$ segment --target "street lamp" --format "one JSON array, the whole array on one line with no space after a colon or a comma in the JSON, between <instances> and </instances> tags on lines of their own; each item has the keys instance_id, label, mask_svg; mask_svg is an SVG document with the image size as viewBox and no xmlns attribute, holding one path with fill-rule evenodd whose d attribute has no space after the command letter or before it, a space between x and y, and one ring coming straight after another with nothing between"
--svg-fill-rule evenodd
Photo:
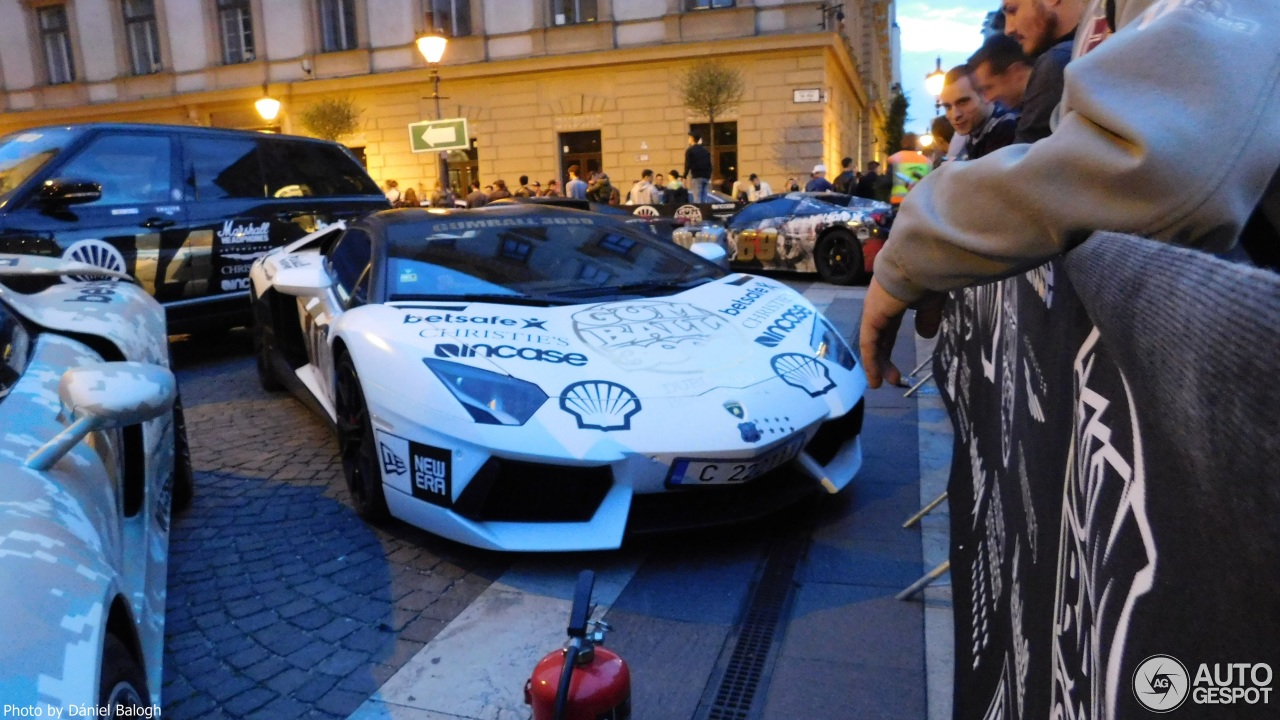
<instances>
[{"instance_id":1,"label":"street lamp","mask_svg":"<svg viewBox=\"0 0 1280 720\"><path fill-rule=\"evenodd\" d=\"M927 150L933 145L934 139L931 134L924 134L919 137L919 143L922 150Z\"/></svg>"},{"instance_id":2,"label":"street lamp","mask_svg":"<svg viewBox=\"0 0 1280 720\"><path fill-rule=\"evenodd\" d=\"M266 82L263 87L263 97L259 99L255 102L255 108L264 121L271 122L275 120L280 112L281 102L269 96Z\"/></svg>"},{"instance_id":3,"label":"street lamp","mask_svg":"<svg viewBox=\"0 0 1280 720\"><path fill-rule=\"evenodd\" d=\"M935 70L927 74L925 80L926 90L935 97L935 116L940 108L940 95L942 91L946 74L941 67L941 58L937 57Z\"/></svg>"},{"instance_id":4,"label":"street lamp","mask_svg":"<svg viewBox=\"0 0 1280 720\"><path fill-rule=\"evenodd\" d=\"M439 65L443 57L448 41L441 30L436 29L433 33L419 37L416 41L417 47L431 68L433 89L432 97L435 102L436 120L442 119L439 89L440 82ZM439 176L442 189L450 189L450 182L448 173L447 152L442 151L439 156Z\"/></svg>"}]
</instances>

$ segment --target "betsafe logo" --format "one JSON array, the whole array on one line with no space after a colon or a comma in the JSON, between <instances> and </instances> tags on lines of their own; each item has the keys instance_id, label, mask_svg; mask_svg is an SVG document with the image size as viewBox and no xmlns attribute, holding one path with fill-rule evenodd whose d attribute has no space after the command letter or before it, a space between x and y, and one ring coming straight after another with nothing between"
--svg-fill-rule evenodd
<instances>
[{"instance_id":1,"label":"betsafe logo","mask_svg":"<svg viewBox=\"0 0 1280 720\"><path fill-rule=\"evenodd\" d=\"M1142 706L1154 712L1162 713L1174 710L1186 700L1189 688L1189 674L1180 661L1168 655L1154 655L1144 660L1135 670L1133 677L1133 690L1136 698Z\"/></svg>"}]
</instances>

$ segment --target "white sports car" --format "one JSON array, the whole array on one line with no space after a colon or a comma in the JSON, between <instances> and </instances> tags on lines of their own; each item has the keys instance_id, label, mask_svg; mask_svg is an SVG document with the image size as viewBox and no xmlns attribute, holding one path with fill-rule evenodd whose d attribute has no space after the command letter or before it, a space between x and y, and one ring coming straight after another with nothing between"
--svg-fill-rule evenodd
<instances>
[{"instance_id":1,"label":"white sports car","mask_svg":"<svg viewBox=\"0 0 1280 720\"><path fill-rule=\"evenodd\" d=\"M268 390L288 386L331 421L337 432L346 477L357 512L373 522L392 516L458 542L500 550L549 551L617 548L626 533L716 524L763 515L821 488L833 494L847 485L860 467L864 377L851 350L830 323L803 297L775 280L727 272L707 259L607 216L557 207L513 205L476 211L393 210L321 231L258 259L251 270L260 376ZM704 254L723 253L705 243Z\"/></svg>"}]
</instances>

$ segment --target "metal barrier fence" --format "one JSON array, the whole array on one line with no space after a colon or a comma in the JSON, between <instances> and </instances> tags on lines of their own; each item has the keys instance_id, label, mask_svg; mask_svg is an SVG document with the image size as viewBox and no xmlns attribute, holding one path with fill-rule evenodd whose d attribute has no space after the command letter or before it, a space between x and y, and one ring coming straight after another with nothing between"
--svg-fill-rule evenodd
<instances>
[{"instance_id":1,"label":"metal barrier fence","mask_svg":"<svg viewBox=\"0 0 1280 720\"><path fill-rule=\"evenodd\" d=\"M949 493L952 529L951 568L955 609L955 718L1140 718L1181 706L1177 717L1278 717L1275 670L1280 669L1280 276L1181 248L1126 236L1099 233L1068 255L1022 275L955 293L947 306L933 369L956 429Z\"/></svg>"}]
</instances>

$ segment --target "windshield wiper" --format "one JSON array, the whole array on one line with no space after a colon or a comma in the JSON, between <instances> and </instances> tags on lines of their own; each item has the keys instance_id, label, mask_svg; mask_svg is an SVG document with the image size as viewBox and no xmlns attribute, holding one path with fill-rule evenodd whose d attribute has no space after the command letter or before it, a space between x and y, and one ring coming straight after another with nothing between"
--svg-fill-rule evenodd
<instances>
[{"instance_id":1,"label":"windshield wiper","mask_svg":"<svg viewBox=\"0 0 1280 720\"><path fill-rule=\"evenodd\" d=\"M678 281L666 280L645 281L612 286L602 286L563 291L551 293L554 297L591 297L605 295L619 295L669 291L684 291L707 283L715 279L710 277L700 277L693 280Z\"/></svg>"},{"instance_id":2,"label":"windshield wiper","mask_svg":"<svg viewBox=\"0 0 1280 720\"><path fill-rule=\"evenodd\" d=\"M393 294L389 297L388 302L419 301L444 302L481 302L540 307L548 307L569 304L565 301L547 297L516 294L492 293L434 294L412 294Z\"/></svg>"}]
</instances>

